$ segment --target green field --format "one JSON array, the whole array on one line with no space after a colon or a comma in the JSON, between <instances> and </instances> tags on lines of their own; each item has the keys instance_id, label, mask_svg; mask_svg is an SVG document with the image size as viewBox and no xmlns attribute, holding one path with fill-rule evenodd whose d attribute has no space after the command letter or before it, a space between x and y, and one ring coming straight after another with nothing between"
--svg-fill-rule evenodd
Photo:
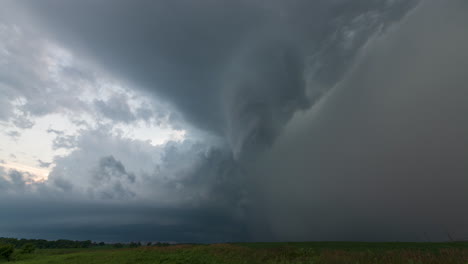
<instances>
[{"instance_id":1,"label":"green field","mask_svg":"<svg viewBox=\"0 0 468 264\"><path fill-rule=\"evenodd\" d=\"M129 263L185 263L189 264L206 263L220 264L227 263L342 263L350 264L385 263L409 263L414 264L419 263L468 264L468 242L436 243L371 243L349 242L306 242L302 243L245 243L198 245L175 245L167 247L148 247L113 249L109 248L71 249L39 249L31 254L15 254L11 263L22 264L57 264L67 263L74 264L81 263L86 264Z\"/></svg>"}]
</instances>

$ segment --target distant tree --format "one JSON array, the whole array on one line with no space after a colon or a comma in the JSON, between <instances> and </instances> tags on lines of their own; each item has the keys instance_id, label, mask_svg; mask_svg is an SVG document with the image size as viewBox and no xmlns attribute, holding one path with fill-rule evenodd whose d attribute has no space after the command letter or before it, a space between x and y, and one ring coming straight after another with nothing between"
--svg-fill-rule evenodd
<instances>
[{"instance_id":1,"label":"distant tree","mask_svg":"<svg viewBox=\"0 0 468 264\"><path fill-rule=\"evenodd\" d=\"M10 244L0 244L0 256L8 260L6 261L10 261L11 259L11 257L14 251L14 245Z\"/></svg>"},{"instance_id":2,"label":"distant tree","mask_svg":"<svg viewBox=\"0 0 468 264\"><path fill-rule=\"evenodd\" d=\"M90 240L85 240L87 241L82 241L81 243L81 247L84 248L90 248L92 245L92 241Z\"/></svg>"},{"instance_id":3,"label":"distant tree","mask_svg":"<svg viewBox=\"0 0 468 264\"><path fill-rule=\"evenodd\" d=\"M105 243L103 242L98 243L99 246L105 246Z\"/></svg>"},{"instance_id":4,"label":"distant tree","mask_svg":"<svg viewBox=\"0 0 468 264\"><path fill-rule=\"evenodd\" d=\"M121 243L116 243L112 245L114 246L112 247L117 248L123 248L123 244Z\"/></svg>"},{"instance_id":5,"label":"distant tree","mask_svg":"<svg viewBox=\"0 0 468 264\"><path fill-rule=\"evenodd\" d=\"M169 243L165 243L157 242L155 245L159 247L165 247L171 245Z\"/></svg>"},{"instance_id":6,"label":"distant tree","mask_svg":"<svg viewBox=\"0 0 468 264\"><path fill-rule=\"evenodd\" d=\"M37 247L33 244L31 243L28 243L24 244L21 248L20 253L25 254L29 254L34 252L36 248Z\"/></svg>"},{"instance_id":7,"label":"distant tree","mask_svg":"<svg viewBox=\"0 0 468 264\"><path fill-rule=\"evenodd\" d=\"M142 245L141 244L140 242L131 242L129 245L130 248L136 248Z\"/></svg>"},{"instance_id":8,"label":"distant tree","mask_svg":"<svg viewBox=\"0 0 468 264\"><path fill-rule=\"evenodd\" d=\"M147 246L151 246L152 244L152 242L148 242L147 245Z\"/></svg>"},{"instance_id":9,"label":"distant tree","mask_svg":"<svg viewBox=\"0 0 468 264\"><path fill-rule=\"evenodd\" d=\"M24 239L8 238L0 237L0 244L12 244L16 248L20 248L26 244L30 243L41 249L48 248L88 248L99 245L98 244L89 240L83 241L75 241L62 239L54 241L50 241L42 239Z\"/></svg>"}]
</instances>

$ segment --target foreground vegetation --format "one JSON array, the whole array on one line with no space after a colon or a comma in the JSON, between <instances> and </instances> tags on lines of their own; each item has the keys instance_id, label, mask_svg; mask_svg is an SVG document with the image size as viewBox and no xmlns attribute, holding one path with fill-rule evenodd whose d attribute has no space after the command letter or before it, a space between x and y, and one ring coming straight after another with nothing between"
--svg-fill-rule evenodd
<instances>
[{"instance_id":1,"label":"foreground vegetation","mask_svg":"<svg viewBox=\"0 0 468 264\"><path fill-rule=\"evenodd\" d=\"M74 249L37 249L32 253L24 254L16 250L12 258L15 264L60 264L65 263L76 264L80 263L95 264L102 264L113 263L117 264L132 263L185 263L189 264L214 263L218 264L251 263L334 263L358 264L377 263L381 264L396 263L415 264L419 263L468 264L468 243L464 242L438 243L380 243L312 242L310 243L248 243L201 245L174 245L166 247L150 246L144 246L136 248L109 248L101 247Z\"/></svg>"}]
</instances>

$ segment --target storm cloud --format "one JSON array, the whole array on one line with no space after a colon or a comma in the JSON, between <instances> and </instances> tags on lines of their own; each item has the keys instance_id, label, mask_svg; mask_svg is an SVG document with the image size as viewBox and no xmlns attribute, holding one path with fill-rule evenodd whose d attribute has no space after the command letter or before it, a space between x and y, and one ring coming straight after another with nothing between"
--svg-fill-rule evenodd
<instances>
[{"instance_id":1,"label":"storm cloud","mask_svg":"<svg viewBox=\"0 0 468 264\"><path fill-rule=\"evenodd\" d=\"M39 117L66 112L76 127L66 132L46 126L53 150L62 152L54 157L46 181L22 183L32 177L13 170L1 170L0 187L9 191L2 194L1 206L13 212L0 221L0 228L13 236L107 240L111 241L152 240L211 242L241 240L425 240L444 240L448 231L457 239L465 239L468 201L466 166L467 127L463 121L466 111L468 51L467 18L468 5L462 0L437 1L369 0L356 2L348 0L202 1L69 1L45 0L41 1L5 1L3 38L14 35L23 46L29 38L41 46L15 48L16 44L0 44L2 55L14 68L0 64L1 103L0 118L19 133L33 129ZM129 126L144 131L144 127L153 126L183 131L183 139L170 139L156 144L129 132ZM40 71L41 54L49 50L59 50L48 57L49 72ZM38 219L34 225L9 220L24 217ZM27 28L36 34L21 34L14 28ZM29 201L46 213L27 209Z\"/></svg>"},{"instance_id":2,"label":"storm cloud","mask_svg":"<svg viewBox=\"0 0 468 264\"><path fill-rule=\"evenodd\" d=\"M467 127L462 120L466 108L467 88L466 68L468 61L468 34L462 27L468 23L465 14L468 6L463 1L433 2L424 4L388 34L373 39L366 51L346 77L320 105L306 112L297 113L278 140L257 166L255 173L259 193L259 208L263 208L262 223L271 222L269 234L273 234L272 239L307 239L314 237L319 240L386 240L448 240L447 231L459 240L466 239L468 214L464 208L468 205L466 167Z\"/></svg>"},{"instance_id":3,"label":"storm cloud","mask_svg":"<svg viewBox=\"0 0 468 264\"><path fill-rule=\"evenodd\" d=\"M57 39L87 54L107 69L173 103L188 121L201 129L220 135L229 137L233 149L237 152L242 151L243 145L270 144L282 126L294 112L308 106L305 81L310 78L321 86L329 86L338 80L366 40L377 31L385 29L390 23L400 18L417 1L367 1L357 4L346 1L297 1L289 4L285 1L266 2L262 1L140 1L83 1L77 2L48 0L40 2L34 1L26 2L46 27L53 30ZM120 103L120 118L130 119L128 112L123 112L125 104ZM108 114L108 107L97 101L97 106ZM315 100L323 91L318 92L311 86L311 91Z\"/></svg>"}]
</instances>

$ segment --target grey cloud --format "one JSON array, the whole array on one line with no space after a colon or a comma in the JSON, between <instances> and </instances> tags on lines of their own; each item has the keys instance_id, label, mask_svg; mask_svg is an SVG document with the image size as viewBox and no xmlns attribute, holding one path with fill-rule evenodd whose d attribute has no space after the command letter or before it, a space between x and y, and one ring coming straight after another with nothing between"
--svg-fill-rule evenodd
<instances>
[{"instance_id":1,"label":"grey cloud","mask_svg":"<svg viewBox=\"0 0 468 264\"><path fill-rule=\"evenodd\" d=\"M182 119L177 112L177 110L172 108L166 104L157 104L153 103L153 105L145 102L139 104L139 106L134 110L134 114L137 120L142 120L148 123L154 122L153 123L158 126L170 126L175 129L182 129L183 126L186 126L186 124L182 122ZM147 96L145 93L144 97L146 98Z\"/></svg>"},{"instance_id":2,"label":"grey cloud","mask_svg":"<svg viewBox=\"0 0 468 264\"><path fill-rule=\"evenodd\" d=\"M88 56L115 74L169 101L184 117L198 128L221 137L220 143L186 141L179 143L171 142L158 146L109 134L106 127L85 131L73 140L74 149L68 156L57 157L48 182L36 187L38 197L50 201L57 197L67 197L66 205L56 201L45 216L26 211L39 220L29 229L14 221L0 220L0 227L24 234L67 234L78 238L81 231L92 237L123 238L154 236L158 234L176 240L204 241L237 239L279 240L426 240L420 237L426 232L433 240L444 240L447 229L458 238L466 237L466 173L466 127L464 123L467 66L466 3L460 0L446 1L425 1L405 19L401 20L418 1L287 1L229 1L169 2L87 1L73 2L46 0L41 2L22 2L57 39L78 53ZM126 100L117 97L94 102L102 115L117 122L130 122L135 118L149 119L151 108L144 107L132 113ZM97 181L96 196L86 193ZM156 230L146 235L142 229ZM242 230L238 236L233 230Z\"/></svg>"},{"instance_id":3,"label":"grey cloud","mask_svg":"<svg viewBox=\"0 0 468 264\"><path fill-rule=\"evenodd\" d=\"M427 1L390 33L373 40L365 54L338 87L315 108L295 116L271 150L256 165L252 172L252 180L258 195L256 202L259 236L277 240L375 240L427 240L426 234L433 240L447 240L445 229L460 239L468 237L466 225L468 214L466 210L468 198L465 188L468 184L466 160L468 155L466 150L468 127L462 120L467 108L465 100L468 95L466 84L468 80L464 72L468 64L468 35L466 30L468 5L463 1Z\"/></svg>"},{"instance_id":4,"label":"grey cloud","mask_svg":"<svg viewBox=\"0 0 468 264\"><path fill-rule=\"evenodd\" d=\"M57 130L50 128L45 132L58 135L63 135L64 133L64 131Z\"/></svg>"},{"instance_id":5,"label":"grey cloud","mask_svg":"<svg viewBox=\"0 0 468 264\"><path fill-rule=\"evenodd\" d=\"M0 167L0 189L3 193L8 194L16 194L20 193L21 194L30 189L27 184L31 183L30 179L32 175L30 173L17 171L18 170L11 169L7 171Z\"/></svg>"},{"instance_id":6,"label":"grey cloud","mask_svg":"<svg viewBox=\"0 0 468 264\"><path fill-rule=\"evenodd\" d=\"M230 153L227 148L209 147L200 143L187 143L182 145L174 144L167 144L164 148L161 164L157 165L154 178L148 179L153 186L156 186L177 197L180 202L192 205L198 207L215 207L236 219L242 218L245 210L246 188L243 181L241 172L237 164Z\"/></svg>"},{"instance_id":7,"label":"grey cloud","mask_svg":"<svg viewBox=\"0 0 468 264\"><path fill-rule=\"evenodd\" d=\"M68 156L58 157L53 161L56 165L52 171L50 178L53 179L57 177L71 180L75 186L82 186L86 189L93 181L93 172L104 170L104 174L113 173L113 170L106 172L106 170L114 169L116 173L126 173L122 170L124 167L126 172L151 172L155 163L156 163L160 154L159 150L145 141L133 140L110 134L110 130L108 126L104 126L97 129L84 131L76 137L74 145L76 147ZM115 159L115 166L106 167L105 159L102 158L111 156ZM103 163L98 163L101 159ZM81 175L76 178L75 175ZM119 163L122 167L118 166Z\"/></svg>"},{"instance_id":8,"label":"grey cloud","mask_svg":"<svg viewBox=\"0 0 468 264\"><path fill-rule=\"evenodd\" d=\"M75 135L66 135L64 131L52 129L53 128L49 128L46 132L50 134L54 134L56 136L55 137L52 142L52 147L54 150L61 149L72 149L76 147L77 143L77 139ZM46 165L46 164L39 161L40 165Z\"/></svg>"},{"instance_id":9,"label":"grey cloud","mask_svg":"<svg viewBox=\"0 0 468 264\"><path fill-rule=\"evenodd\" d=\"M52 163L53 162L45 162L39 159L37 160L39 167L46 168L50 167Z\"/></svg>"},{"instance_id":10,"label":"grey cloud","mask_svg":"<svg viewBox=\"0 0 468 264\"><path fill-rule=\"evenodd\" d=\"M239 60L233 63L232 73L230 73L226 97L229 97L226 112L227 125L228 137L236 157L249 155L246 159L255 154L257 148L263 148L271 144L284 123L290 118L293 113L299 109L304 109L310 105L305 94L305 82L303 78L304 62L297 50L291 47L289 43L283 43L275 39L271 39L256 45L254 48L250 48L241 55Z\"/></svg>"},{"instance_id":11,"label":"grey cloud","mask_svg":"<svg viewBox=\"0 0 468 264\"><path fill-rule=\"evenodd\" d=\"M1 208L9 208L9 202L14 203L15 207L9 216L0 220L0 227L15 236L41 236L45 238L54 238L58 236L79 239L86 236L90 239L113 241L144 240L162 240L196 242L230 241L248 239L243 200L245 187L239 180L238 169L229 151L221 146L210 146L200 142L169 142L161 146L152 146L145 141L132 140L108 134L109 130L104 127L99 130L89 131L79 136L76 149L68 156L58 157L54 160L55 166L50 174L48 181L41 183L31 183L28 192L10 189L10 194L0 192ZM34 225L24 226L22 219L35 218ZM31 210L19 209L29 203ZM112 234L108 230L120 230Z\"/></svg>"},{"instance_id":12,"label":"grey cloud","mask_svg":"<svg viewBox=\"0 0 468 264\"><path fill-rule=\"evenodd\" d=\"M139 108L137 111L136 115L137 117L146 121L147 121L154 115L153 111L150 110L152 109L146 108Z\"/></svg>"},{"instance_id":13,"label":"grey cloud","mask_svg":"<svg viewBox=\"0 0 468 264\"><path fill-rule=\"evenodd\" d=\"M132 189L132 184L135 183L136 177L133 173L127 171L121 162L117 160L112 156L109 156L100 158L97 168L92 173L92 179L93 187L89 187L87 191L92 196L96 195L104 199L125 199L134 197L136 195Z\"/></svg>"},{"instance_id":14,"label":"grey cloud","mask_svg":"<svg viewBox=\"0 0 468 264\"><path fill-rule=\"evenodd\" d=\"M0 219L0 228L8 231L2 231L2 235L13 237L28 237L46 239L64 239L64 234L71 239L104 241L113 242L148 241L211 242L238 241L248 239L246 228L228 216L209 208L201 209L179 208L162 208L146 203L128 203L124 204L108 203L101 203L71 200L66 198L53 200L41 198L31 199L31 197L17 197L14 203L0 194L0 207L11 212ZM29 219L35 219L32 223Z\"/></svg>"},{"instance_id":15,"label":"grey cloud","mask_svg":"<svg viewBox=\"0 0 468 264\"><path fill-rule=\"evenodd\" d=\"M128 103L128 99L123 95L115 95L106 101L100 100L95 100L94 105L102 115L112 120L119 121L126 123L130 122L135 121L136 117L132 112Z\"/></svg>"},{"instance_id":16,"label":"grey cloud","mask_svg":"<svg viewBox=\"0 0 468 264\"><path fill-rule=\"evenodd\" d=\"M149 124L154 124L158 126L176 126L181 123L180 118L173 118L168 124L167 119L176 110L166 104L154 101L149 102L145 101L139 101L137 106L131 106L131 100L135 97L125 93L116 93L105 99L106 100L97 99L93 101L93 108L95 108L97 114L115 123L123 123L128 124L139 121L143 121ZM141 98L146 98L146 94L142 93Z\"/></svg>"},{"instance_id":17,"label":"grey cloud","mask_svg":"<svg viewBox=\"0 0 468 264\"><path fill-rule=\"evenodd\" d=\"M130 95L126 95L127 89L117 94L109 94L110 98L88 102L84 95L88 93L96 93L103 82L110 84L110 77L101 71L93 63L85 63L84 60L48 40L42 35L35 33L35 29L30 27L30 23L22 23L9 16L4 16L0 21L0 77L0 120L11 123L11 126L21 129L29 129L33 127L37 118L50 114L68 114L79 119L85 114L95 115L99 114L116 122L129 122L142 119L149 122L151 118L163 119L155 113L153 104L138 107L137 114L133 114L129 108L128 102Z\"/></svg>"},{"instance_id":18,"label":"grey cloud","mask_svg":"<svg viewBox=\"0 0 468 264\"><path fill-rule=\"evenodd\" d=\"M54 139L52 143L53 150L54 149L72 149L76 147L76 136L70 135L57 135Z\"/></svg>"},{"instance_id":19,"label":"grey cloud","mask_svg":"<svg viewBox=\"0 0 468 264\"><path fill-rule=\"evenodd\" d=\"M226 208L236 208L235 214L241 215L242 199L245 188L242 184L239 170L228 149L224 146L211 145L206 142L200 142L189 140L180 143L174 142L168 142L159 146L152 146L148 142L123 138L118 135L110 135L107 126L96 130L87 131L76 138L76 148L67 156L54 159L55 166L49 176L49 181L56 184L65 181L73 186L73 191L78 195L88 195L92 199L120 199L153 200L165 205L210 206L215 206L223 210L223 205L230 205Z\"/></svg>"},{"instance_id":20,"label":"grey cloud","mask_svg":"<svg viewBox=\"0 0 468 264\"><path fill-rule=\"evenodd\" d=\"M73 184L69 181L63 178L57 177L56 176L53 180L53 184L61 190L67 192L69 192L73 191Z\"/></svg>"},{"instance_id":21,"label":"grey cloud","mask_svg":"<svg viewBox=\"0 0 468 264\"><path fill-rule=\"evenodd\" d=\"M99 167L98 171L95 172L95 178L99 180L100 181L105 181L115 177L121 178L122 176L132 183L136 182L135 181L135 175L131 173L128 173L125 168L121 162L116 160L113 156L106 156L108 157L104 157L99 160Z\"/></svg>"},{"instance_id":22,"label":"grey cloud","mask_svg":"<svg viewBox=\"0 0 468 264\"><path fill-rule=\"evenodd\" d=\"M17 127L23 129L28 129L33 127L34 126L34 122L28 117L23 114L24 115L19 115L15 116L13 120L13 124Z\"/></svg>"},{"instance_id":23,"label":"grey cloud","mask_svg":"<svg viewBox=\"0 0 468 264\"><path fill-rule=\"evenodd\" d=\"M0 190L7 190L10 184L6 177L6 175L5 171L3 167L0 167Z\"/></svg>"},{"instance_id":24,"label":"grey cloud","mask_svg":"<svg viewBox=\"0 0 468 264\"><path fill-rule=\"evenodd\" d=\"M25 185L25 181L24 177L22 173L15 170L10 170L9 174L8 175L10 179L12 185L16 188L20 189L24 189Z\"/></svg>"},{"instance_id":25,"label":"grey cloud","mask_svg":"<svg viewBox=\"0 0 468 264\"><path fill-rule=\"evenodd\" d=\"M5 121L9 119L13 114L13 113L10 100L7 97L3 96L1 97L0 98L0 120ZM4 93L2 92L3 88L0 92Z\"/></svg>"},{"instance_id":26,"label":"grey cloud","mask_svg":"<svg viewBox=\"0 0 468 264\"><path fill-rule=\"evenodd\" d=\"M66 109L83 109L83 103L71 95L76 95L78 89L71 89L69 90L63 87L71 87L84 81L76 78L65 84L65 80L61 79L57 76L51 77L49 74L52 66L47 64L55 55L49 53L46 41L42 39L29 28L18 26L22 23L16 23L11 21L12 17L9 15L4 15L0 21L0 39L3 39L0 48L0 67L1 71L0 76L0 90L3 100L0 116L4 121L10 121L19 128L25 129L30 128L34 125L33 116L42 116L49 113ZM55 65L59 72L61 66Z\"/></svg>"},{"instance_id":27,"label":"grey cloud","mask_svg":"<svg viewBox=\"0 0 468 264\"><path fill-rule=\"evenodd\" d=\"M397 20L418 1L328 1L277 1L270 2L258 1L227 1L167 2L163 1L143 2L114 1L110 2L81 1L74 2L47 0L39 4L35 1L22 2L39 19L39 23L52 30L58 40L88 55L115 73L172 102L187 120L198 127L216 134L228 137L236 153L241 152L243 147L258 144L262 147L271 143L286 122L294 112L307 106L305 79L312 79L318 82L321 91L338 80L352 62L355 55L370 36L379 30L385 29L393 21ZM315 99L321 93L310 87ZM123 117L129 118L128 112Z\"/></svg>"},{"instance_id":28,"label":"grey cloud","mask_svg":"<svg viewBox=\"0 0 468 264\"><path fill-rule=\"evenodd\" d=\"M6 132L5 134L10 137L14 140L18 140L16 139L21 136L21 133L18 131L8 131L10 132Z\"/></svg>"}]
</instances>

